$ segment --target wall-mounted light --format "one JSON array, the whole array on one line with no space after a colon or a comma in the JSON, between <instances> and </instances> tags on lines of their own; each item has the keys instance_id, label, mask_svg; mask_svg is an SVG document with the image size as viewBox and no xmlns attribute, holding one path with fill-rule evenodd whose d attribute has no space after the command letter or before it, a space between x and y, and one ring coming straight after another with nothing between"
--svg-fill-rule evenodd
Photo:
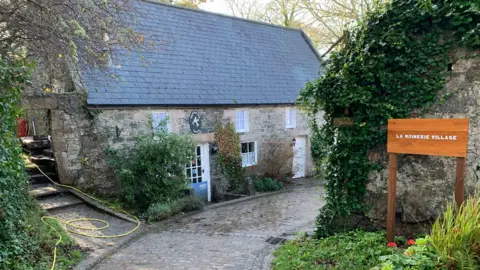
<instances>
[{"instance_id":1,"label":"wall-mounted light","mask_svg":"<svg viewBox=\"0 0 480 270\"><path fill-rule=\"evenodd\" d=\"M218 149L218 147L216 143L214 142L212 145L211 151L210 151L212 155L215 155L217 153Z\"/></svg>"},{"instance_id":2,"label":"wall-mounted light","mask_svg":"<svg viewBox=\"0 0 480 270\"><path fill-rule=\"evenodd\" d=\"M292 140L292 145L291 143L292 147L295 147L296 140L294 137Z\"/></svg>"}]
</instances>

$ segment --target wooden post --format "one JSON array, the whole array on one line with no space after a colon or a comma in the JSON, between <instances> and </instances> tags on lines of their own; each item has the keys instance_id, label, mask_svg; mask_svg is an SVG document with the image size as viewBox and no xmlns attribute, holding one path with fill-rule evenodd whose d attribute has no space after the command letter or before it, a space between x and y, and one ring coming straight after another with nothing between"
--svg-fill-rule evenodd
<instances>
[{"instance_id":1,"label":"wooden post","mask_svg":"<svg viewBox=\"0 0 480 270\"><path fill-rule=\"evenodd\" d=\"M387 231L387 242L394 242L395 229L396 199L396 191L397 169L397 153L389 153L389 173L388 192L388 196Z\"/></svg>"},{"instance_id":2,"label":"wooden post","mask_svg":"<svg viewBox=\"0 0 480 270\"><path fill-rule=\"evenodd\" d=\"M464 181L466 166L466 158L464 157L457 157L456 162L456 172L455 193L455 200L456 202L458 207L460 207L464 200Z\"/></svg>"}]
</instances>

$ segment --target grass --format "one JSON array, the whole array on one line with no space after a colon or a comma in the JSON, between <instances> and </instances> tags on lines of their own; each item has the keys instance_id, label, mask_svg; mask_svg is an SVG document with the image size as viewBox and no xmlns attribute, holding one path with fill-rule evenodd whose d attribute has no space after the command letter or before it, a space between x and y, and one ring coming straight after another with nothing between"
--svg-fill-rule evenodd
<instances>
[{"instance_id":1,"label":"grass","mask_svg":"<svg viewBox=\"0 0 480 270\"><path fill-rule=\"evenodd\" d=\"M86 252L81 249L56 220L46 219L47 225L41 221L41 216L46 213L32 200L27 218L24 222L24 229L31 240L24 248L26 252L23 253L16 258L11 265L5 266L0 264L0 269L13 269L17 270L38 269L50 269L53 261L53 253L55 244L58 240L58 235L50 226L54 227L62 236L62 240L57 249L57 260L55 269L59 270L68 269L77 264L86 256Z\"/></svg>"},{"instance_id":2,"label":"grass","mask_svg":"<svg viewBox=\"0 0 480 270\"><path fill-rule=\"evenodd\" d=\"M447 262L449 267L454 267L458 269L480 269L480 197L477 193L475 196L467 199L459 209L456 206L453 202L449 204L443 216L437 219L432 228L430 235L432 244L436 249L443 261Z\"/></svg>"}]
</instances>

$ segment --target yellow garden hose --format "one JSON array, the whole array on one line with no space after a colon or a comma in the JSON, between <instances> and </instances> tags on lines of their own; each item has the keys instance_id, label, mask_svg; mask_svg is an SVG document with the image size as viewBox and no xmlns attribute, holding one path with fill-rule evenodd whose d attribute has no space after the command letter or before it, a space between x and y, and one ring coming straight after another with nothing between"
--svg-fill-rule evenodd
<instances>
[{"instance_id":1,"label":"yellow garden hose","mask_svg":"<svg viewBox=\"0 0 480 270\"><path fill-rule=\"evenodd\" d=\"M104 220L93 218L79 218L63 221L55 217L51 216L44 216L41 218L42 222L46 224L56 232L60 239L56 242L54 249L53 260L51 270L55 268L57 253L57 246L62 242L62 237L60 233L51 225L44 220L49 219L53 219L58 221L62 223L63 222L68 232L79 235L95 238L117 238L126 236L134 232L139 228L140 224L140 220L136 217L121 209L116 209L109 207L113 210L123 214L134 219L137 224L133 229L125 233L116 235L94 235L82 232L76 230L85 230L94 231L103 230L109 227L109 223ZM45 177L55 185L61 187L73 190L79 193L108 207L108 203L83 192L76 188L70 186L57 183L54 181L35 164L33 164ZM105 224L101 227L85 227L73 224L82 221L95 221Z\"/></svg>"}]
</instances>

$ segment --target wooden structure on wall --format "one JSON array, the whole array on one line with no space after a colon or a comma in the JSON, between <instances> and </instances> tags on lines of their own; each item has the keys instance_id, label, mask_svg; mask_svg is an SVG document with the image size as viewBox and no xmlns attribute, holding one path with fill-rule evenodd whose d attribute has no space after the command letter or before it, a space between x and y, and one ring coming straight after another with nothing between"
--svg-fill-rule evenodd
<instances>
[{"instance_id":1,"label":"wooden structure on wall","mask_svg":"<svg viewBox=\"0 0 480 270\"><path fill-rule=\"evenodd\" d=\"M463 203L464 197L464 179L465 175L468 137L468 129L469 131L468 119L390 119L388 122L388 134L387 151L389 154L389 172L388 195L387 237L388 242L394 242L395 223L397 164L397 154L404 154L429 155L442 156L451 156L457 158L456 165L455 199L458 206Z\"/></svg>"}]
</instances>

